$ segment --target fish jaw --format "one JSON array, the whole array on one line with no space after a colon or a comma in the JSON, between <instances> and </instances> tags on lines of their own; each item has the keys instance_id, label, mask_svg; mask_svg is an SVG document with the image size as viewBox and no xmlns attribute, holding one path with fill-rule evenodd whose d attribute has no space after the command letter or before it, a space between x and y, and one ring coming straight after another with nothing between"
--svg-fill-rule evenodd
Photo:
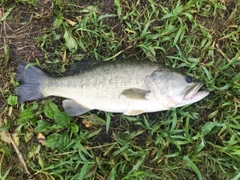
<instances>
[{"instance_id":1,"label":"fish jaw","mask_svg":"<svg viewBox=\"0 0 240 180\"><path fill-rule=\"evenodd\" d=\"M177 107L178 107L194 103L201 100L202 99L206 97L209 93L208 91L199 91L199 90L203 85L204 84L200 82L196 84L197 85L190 89L189 89L185 96L184 97L182 102L177 104L176 108Z\"/></svg>"}]
</instances>

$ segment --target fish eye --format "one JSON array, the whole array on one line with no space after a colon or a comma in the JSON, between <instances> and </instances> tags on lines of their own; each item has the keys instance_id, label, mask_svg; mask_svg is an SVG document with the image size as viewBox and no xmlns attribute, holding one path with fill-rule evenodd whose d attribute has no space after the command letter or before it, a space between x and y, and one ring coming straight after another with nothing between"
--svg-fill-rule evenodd
<instances>
[{"instance_id":1,"label":"fish eye","mask_svg":"<svg viewBox=\"0 0 240 180\"><path fill-rule=\"evenodd\" d=\"M159 75L159 70L154 71L151 75L152 77L156 79Z\"/></svg>"},{"instance_id":2,"label":"fish eye","mask_svg":"<svg viewBox=\"0 0 240 180\"><path fill-rule=\"evenodd\" d=\"M193 81L192 77L188 76L186 76L185 79L187 83L191 83Z\"/></svg>"}]
</instances>

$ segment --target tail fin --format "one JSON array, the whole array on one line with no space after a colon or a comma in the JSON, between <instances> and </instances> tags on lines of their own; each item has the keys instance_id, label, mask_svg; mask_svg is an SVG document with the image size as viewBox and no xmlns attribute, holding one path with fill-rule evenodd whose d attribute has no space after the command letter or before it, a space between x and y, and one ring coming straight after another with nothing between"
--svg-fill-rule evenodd
<instances>
[{"instance_id":1,"label":"tail fin","mask_svg":"<svg viewBox=\"0 0 240 180\"><path fill-rule=\"evenodd\" d=\"M41 91L41 84L43 80L47 75L39 69L33 66L31 66L27 67L28 63L26 62L22 62L18 65L17 72L15 78L20 84L21 85L15 88L15 92L18 96L18 100L20 104L22 102L29 101L44 98L44 97Z\"/></svg>"}]
</instances>

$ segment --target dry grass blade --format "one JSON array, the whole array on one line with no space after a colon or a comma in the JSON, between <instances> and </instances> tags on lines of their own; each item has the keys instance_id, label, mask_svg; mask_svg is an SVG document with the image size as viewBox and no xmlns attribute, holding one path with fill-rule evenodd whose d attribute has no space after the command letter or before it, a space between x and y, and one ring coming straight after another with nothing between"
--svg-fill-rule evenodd
<instances>
[{"instance_id":1,"label":"dry grass blade","mask_svg":"<svg viewBox=\"0 0 240 180\"><path fill-rule=\"evenodd\" d=\"M28 170L27 166L23 157L17 146L12 137L10 133L8 132L6 132L8 137L9 137L10 140L12 145L14 148L17 154L20 161L24 168L26 173L30 176L32 176L30 172Z\"/></svg>"}]
</instances>

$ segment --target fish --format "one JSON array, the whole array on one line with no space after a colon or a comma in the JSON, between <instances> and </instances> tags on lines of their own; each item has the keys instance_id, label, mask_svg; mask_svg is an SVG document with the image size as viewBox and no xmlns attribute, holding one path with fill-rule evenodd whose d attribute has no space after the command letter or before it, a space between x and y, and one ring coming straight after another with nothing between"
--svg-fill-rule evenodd
<instances>
[{"instance_id":1,"label":"fish","mask_svg":"<svg viewBox=\"0 0 240 180\"><path fill-rule=\"evenodd\" d=\"M20 103L37 100L52 96L59 96L67 99L62 101L63 110L71 116L78 116L93 110L97 110L114 113L121 113L130 116L167 110L191 104L201 100L210 93L207 91L199 91L204 84L200 81L173 68L155 62L145 61L123 60L117 61L110 61L85 64L73 65L73 74L61 77L52 77L38 68L26 62L19 63L15 78L20 84L14 89Z\"/></svg>"}]
</instances>

